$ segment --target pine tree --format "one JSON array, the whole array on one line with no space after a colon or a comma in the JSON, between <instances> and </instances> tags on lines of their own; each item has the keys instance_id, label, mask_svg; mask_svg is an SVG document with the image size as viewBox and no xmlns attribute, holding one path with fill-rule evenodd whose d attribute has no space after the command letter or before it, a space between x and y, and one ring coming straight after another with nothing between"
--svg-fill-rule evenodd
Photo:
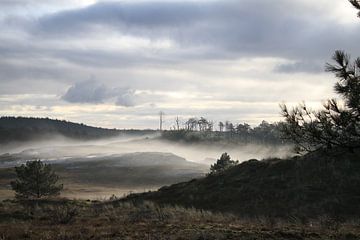
<instances>
[{"instance_id":1,"label":"pine tree","mask_svg":"<svg viewBox=\"0 0 360 240\"><path fill-rule=\"evenodd\" d=\"M358 0L349 0L349 1L355 8L359 10L358 16L360 17L360 1Z\"/></svg>"},{"instance_id":2,"label":"pine tree","mask_svg":"<svg viewBox=\"0 0 360 240\"><path fill-rule=\"evenodd\" d=\"M17 179L11 182L11 187L16 193L17 198L25 199L34 198L38 199L45 196L53 196L58 195L63 188L63 184L57 184L59 178L52 169L50 164L45 164L39 160L34 161L29 161L25 164L23 164L19 167L14 167L17 175Z\"/></svg>"},{"instance_id":3,"label":"pine tree","mask_svg":"<svg viewBox=\"0 0 360 240\"><path fill-rule=\"evenodd\" d=\"M238 161L231 160L230 156L226 153L223 153L220 158L221 159L218 159L216 163L212 165L211 164L210 170L210 174L214 174L222 172L238 164Z\"/></svg>"},{"instance_id":4,"label":"pine tree","mask_svg":"<svg viewBox=\"0 0 360 240\"><path fill-rule=\"evenodd\" d=\"M341 96L344 106L340 106L339 102L335 99L328 100L324 105L324 109L319 111L312 111L308 109L304 103L290 110L289 110L285 104L281 105L282 113L286 123L282 125L282 131L285 137L292 140L296 145L298 152L304 152L313 151L322 148L331 148L335 147L348 149L352 152L356 149L360 148L360 58L355 59L352 63L350 56L343 51L337 50L333 57L335 64L326 64L326 71L334 73L339 80L334 87L335 92ZM360 0L348 0L356 9L360 10ZM358 15L360 18L360 11Z\"/></svg>"},{"instance_id":5,"label":"pine tree","mask_svg":"<svg viewBox=\"0 0 360 240\"><path fill-rule=\"evenodd\" d=\"M286 124L284 124L282 130L285 136L295 142L298 152L304 152L313 151L322 148L331 148L336 147L345 148L351 151L360 147L360 57L351 63L350 56L342 51L336 51L333 57L335 64L326 64L326 71L333 72L339 80L334 87L335 92L341 96L343 105L342 107L336 99L327 100L322 111L312 111L308 109L304 103L290 110L284 105L281 106L282 111Z\"/></svg>"}]
</instances>

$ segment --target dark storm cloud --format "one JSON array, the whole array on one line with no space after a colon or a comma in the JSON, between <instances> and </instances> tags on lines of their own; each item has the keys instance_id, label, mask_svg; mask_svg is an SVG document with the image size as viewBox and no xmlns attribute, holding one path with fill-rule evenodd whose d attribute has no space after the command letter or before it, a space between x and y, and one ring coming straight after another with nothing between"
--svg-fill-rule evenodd
<instances>
[{"instance_id":1,"label":"dark storm cloud","mask_svg":"<svg viewBox=\"0 0 360 240\"><path fill-rule=\"evenodd\" d=\"M85 81L78 82L71 86L67 91L62 97L62 99L68 102L73 103L103 103L108 101L112 99L112 98L116 98L116 104L120 106L131 107L136 105L135 91L130 89L110 88L98 82L93 79Z\"/></svg>"},{"instance_id":2,"label":"dark storm cloud","mask_svg":"<svg viewBox=\"0 0 360 240\"><path fill-rule=\"evenodd\" d=\"M302 60L306 58L328 59L329 53L336 49L340 46L350 51L358 51L357 44L360 39L360 26L350 27L339 24L327 16L328 11L307 7L299 1L273 0L256 1L252 0L197 2L143 2L133 3L113 2L99 3L84 8L61 12L40 18L33 27L32 33L41 36L71 38L75 36L80 37L85 37L95 33L99 33L99 26L117 31L122 34L155 39L167 38L172 40L180 46L182 50L194 47L206 47L206 52L200 53L193 57L202 58L230 58L253 57L279 57L298 60ZM178 53L178 58L182 55Z\"/></svg>"}]
</instances>

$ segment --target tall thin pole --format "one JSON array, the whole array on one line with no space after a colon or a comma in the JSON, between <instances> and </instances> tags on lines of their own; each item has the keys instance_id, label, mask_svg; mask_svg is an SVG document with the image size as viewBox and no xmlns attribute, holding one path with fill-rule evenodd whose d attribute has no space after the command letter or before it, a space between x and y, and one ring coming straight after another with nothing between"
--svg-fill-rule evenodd
<instances>
[{"instance_id":1,"label":"tall thin pole","mask_svg":"<svg viewBox=\"0 0 360 240\"><path fill-rule=\"evenodd\" d=\"M160 122L159 123L160 131L162 131L163 122L163 118L164 112L160 111L159 116L160 114Z\"/></svg>"},{"instance_id":2,"label":"tall thin pole","mask_svg":"<svg viewBox=\"0 0 360 240\"><path fill-rule=\"evenodd\" d=\"M179 124L180 120L179 122L179 117L177 116L175 120L177 129L178 132L180 128Z\"/></svg>"}]
</instances>

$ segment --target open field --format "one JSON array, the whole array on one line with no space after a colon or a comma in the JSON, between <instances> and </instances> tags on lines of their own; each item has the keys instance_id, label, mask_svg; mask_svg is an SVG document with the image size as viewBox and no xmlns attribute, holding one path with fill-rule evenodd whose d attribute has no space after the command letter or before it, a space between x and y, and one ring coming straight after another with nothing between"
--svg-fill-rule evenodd
<instances>
[{"instance_id":1,"label":"open field","mask_svg":"<svg viewBox=\"0 0 360 240\"><path fill-rule=\"evenodd\" d=\"M338 223L325 216L321 218L303 222L299 219L280 220L261 217L250 219L241 219L231 215L215 214L208 211L196 210L192 208L186 209L181 207L159 206L149 202L145 202L137 204L117 200L109 201L87 201L50 200L37 202L23 202L23 203L7 201L0 203L0 239L120 239L232 239L255 240L259 239L288 240L312 240L319 239L354 240L360 238L360 229L359 222L355 220L342 223Z\"/></svg>"},{"instance_id":2,"label":"open field","mask_svg":"<svg viewBox=\"0 0 360 240\"><path fill-rule=\"evenodd\" d=\"M113 195L120 197L137 192L144 192L157 189L164 185L168 185L183 181L187 181L204 175L207 167L203 165L188 162L173 155L156 153L129 154L126 158L118 158L104 159L89 161L72 161L55 164L53 166L60 178L60 182L64 184L64 189L61 194L62 197L81 199L101 199L108 198ZM15 173L14 168L0 168L0 200L8 199L14 197L14 193L11 189L10 182L15 179ZM139 162L152 158L157 158L147 164L141 167Z\"/></svg>"}]
</instances>

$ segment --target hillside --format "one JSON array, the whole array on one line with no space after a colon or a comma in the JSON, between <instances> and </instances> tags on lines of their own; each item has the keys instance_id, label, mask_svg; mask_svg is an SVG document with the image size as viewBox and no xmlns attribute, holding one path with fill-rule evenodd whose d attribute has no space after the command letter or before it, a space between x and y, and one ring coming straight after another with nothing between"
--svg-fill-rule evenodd
<instances>
[{"instance_id":1,"label":"hillside","mask_svg":"<svg viewBox=\"0 0 360 240\"><path fill-rule=\"evenodd\" d=\"M89 126L82 124L70 122L62 120L55 120L47 118L36 118L14 117L0 117L0 143L5 143L13 141L25 141L37 139L44 139L58 135L70 138L86 140L91 139L96 139L108 137L114 137L120 135L121 133L136 134L145 134L147 131L131 130L123 131L115 129L109 129Z\"/></svg>"},{"instance_id":2,"label":"hillside","mask_svg":"<svg viewBox=\"0 0 360 240\"><path fill-rule=\"evenodd\" d=\"M286 160L275 159L259 161L254 159L244 162L221 174L202 178L161 188L159 191L148 193L131 195L128 199L135 200L150 200L162 204L164 203L204 209L221 212L228 212L243 216L255 217L260 216L283 217L303 217L310 218L324 215L348 219L352 217L358 217L360 213L360 170L359 153L352 154L343 152L337 154L333 153L315 152L302 157L296 157Z\"/></svg>"},{"instance_id":3,"label":"hillside","mask_svg":"<svg viewBox=\"0 0 360 240\"><path fill-rule=\"evenodd\" d=\"M204 175L208 166L184 160L185 159L170 153L148 152L139 152L135 153L119 154L106 156L66 158L46 161L47 163L51 163L56 171L65 187L62 196L73 198L73 197L85 199L90 198L94 199L104 197L108 197L114 194L118 196L122 196L130 191L135 192L140 192L151 189L157 189L162 186L179 182L187 181ZM14 159L15 164L11 166L11 161L6 164L2 162L0 157L0 200L7 198L11 198L14 194L10 187L9 182L15 179L16 175L12 166L18 165L25 162L28 158L22 158Z\"/></svg>"},{"instance_id":4,"label":"hillside","mask_svg":"<svg viewBox=\"0 0 360 240\"><path fill-rule=\"evenodd\" d=\"M160 191L140 194L132 194L129 198L118 199L114 196L107 200L72 200L61 198L35 200L5 200L0 203L0 230L2 239L165 239L198 239L289 240L318 240L339 239L354 240L359 239L359 176L360 165L357 161L359 154L324 155L318 152L303 157L286 160L275 159L262 161L252 160L243 163L219 175L206 177L162 188ZM146 157L159 160L152 164L166 166L170 154L159 155L155 153L136 153L105 161L107 168L99 171L100 159L95 159L89 167L90 162L79 162L60 165L54 164L56 171L64 177L62 170L73 171L75 177L85 173L80 171L85 166L93 171L85 171L90 175L84 179L89 185L83 187L87 192L92 180L97 180L101 175L110 177L113 167L107 164L122 162L118 167L128 166L129 162L143 163ZM185 164L184 159L172 155L172 164ZM151 169L147 169L142 173L135 173L134 177L142 176ZM117 171L117 177L124 177L123 173ZM118 179L114 181L121 183L124 179ZM181 207L194 206L199 209ZM213 211L202 210L205 208Z\"/></svg>"}]
</instances>

